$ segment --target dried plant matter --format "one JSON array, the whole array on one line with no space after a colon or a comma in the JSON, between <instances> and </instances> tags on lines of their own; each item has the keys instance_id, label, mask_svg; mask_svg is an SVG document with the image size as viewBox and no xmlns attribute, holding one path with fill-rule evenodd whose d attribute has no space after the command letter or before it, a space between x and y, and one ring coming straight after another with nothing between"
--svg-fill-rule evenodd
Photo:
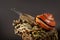
<instances>
[{"instance_id":1,"label":"dried plant matter","mask_svg":"<svg viewBox=\"0 0 60 40\"><path fill-rule=\"evenodd\" d=\"M48 31L40 27L38 27L40 26L36 24L34 19L35 18L27 14L20 14L20 16L18 20L14 20L13 22L14 30L15 34L16 34L22 37L23 40L58 40L58 34L56 30L57 29L55 29Z\"/></svg>"}]
</instances>

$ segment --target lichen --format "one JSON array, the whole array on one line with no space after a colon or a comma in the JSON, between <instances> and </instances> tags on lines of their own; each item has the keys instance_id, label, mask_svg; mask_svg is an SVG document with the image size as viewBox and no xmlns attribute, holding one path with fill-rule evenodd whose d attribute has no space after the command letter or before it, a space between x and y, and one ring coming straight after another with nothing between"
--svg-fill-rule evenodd
<instances>
[{"instance_id":1,"label":"lichen","mask_svg":"<svg viewBox=\"0 0 60 40\"><path fill-rule=\"evenodd\" d=\"M33 21L32 19L30 19L30 17L27 16L26 18L26 15L25 16L24 15L20 15L20 18L18 20L14 20L13 25L14 26L14 32L15 32L15 34L16 34L22 37L22 40L58 40L58 33L56 29L53 29L53 30L48 31L40 27L39 27L39 25L35 24L35 21ZM31 20L32 22L30 22ZM22 16L22 17L21 16ZM24 16L24 17L23 17ZM25 18L24 17L25 17Z\"/></svg>"}]
</instances>

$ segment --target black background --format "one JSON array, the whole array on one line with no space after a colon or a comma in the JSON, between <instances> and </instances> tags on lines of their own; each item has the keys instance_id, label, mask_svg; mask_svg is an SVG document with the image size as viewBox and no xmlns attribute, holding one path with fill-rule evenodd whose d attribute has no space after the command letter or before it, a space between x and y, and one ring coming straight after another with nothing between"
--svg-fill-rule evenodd
<instances>
[{"instance_id":1,"label":"black background","mask_svg":"<svg viewBox=\"0 0 60 40\"><path fill-rule=\"evenodd\" d=\"M0 36L1 40L4 40L2 39L7 40L18 40L22 39L18 36L14 34L14 26L13 28L12 23L14 19L18 19L18 16L20 16L16 13L11 11L10 9L12 8L16 8L16 10L18 10L20 12L25 12L33 16L35 16L42 13L47 12L52 13L54 15L56 22L57 26L56 24L56 29L57 29L59 33L60 31L60 1L48 1L44 0L46 1L41 0L43 1L37 0L0 0Z\"/></svg>"}]
</instances>

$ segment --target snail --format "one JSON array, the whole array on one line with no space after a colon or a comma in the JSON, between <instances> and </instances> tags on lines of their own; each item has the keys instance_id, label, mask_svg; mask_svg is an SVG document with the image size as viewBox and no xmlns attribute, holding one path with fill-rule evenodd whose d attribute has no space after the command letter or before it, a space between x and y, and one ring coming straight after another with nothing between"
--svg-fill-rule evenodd
<instances>
[{"instance_id":1,"label":"snail","mask_svg":"<svg viewBox=\"0 0 60 40\"><path fill-rule=\"evenodd\" d=\"M52 14L48 13L43 13L45 14L38 15L36 16L36 20L35 20L37 24L38 24L43 28L47 30L51 30L54 29L55 25L56 27L56 21L55 23L54 16Z\"/></svg>"}]
</instances>

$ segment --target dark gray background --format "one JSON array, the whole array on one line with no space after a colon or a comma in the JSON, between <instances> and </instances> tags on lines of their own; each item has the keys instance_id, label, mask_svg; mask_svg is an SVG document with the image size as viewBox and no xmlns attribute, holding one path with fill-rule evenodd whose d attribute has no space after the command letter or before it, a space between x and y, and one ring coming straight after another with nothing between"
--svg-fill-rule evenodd
<instances>
[{"instance_id":1,"label":"dark gray background","mask_svg":"<svg viewBox=\"0 0 60 40\"><path fill-rule=\"evenodd\" d=\"M33 16L37 16L35 15L40 14L45 12L49 12L53 14L55 18L56 22L57 23L56 28L58 31L59 33L60 31L60 26L59 28L60 24L60 1L48 1L44 0L46 1L41 0L43 1L33 0L28 1L30 0L21 0L23 1L19 0L0 0L0 38L3 40L3 39L8 40L16 40L20 39L18 40L22 39L18 36L14 34L14 29L13 31L14 27L13 28L12 23L14 19L18 19L18 16L20 16L16 13L11 11L10 9L13 8L17 8L15 9L21 12L25 12Z\"/></svg>"}]
</instances>

